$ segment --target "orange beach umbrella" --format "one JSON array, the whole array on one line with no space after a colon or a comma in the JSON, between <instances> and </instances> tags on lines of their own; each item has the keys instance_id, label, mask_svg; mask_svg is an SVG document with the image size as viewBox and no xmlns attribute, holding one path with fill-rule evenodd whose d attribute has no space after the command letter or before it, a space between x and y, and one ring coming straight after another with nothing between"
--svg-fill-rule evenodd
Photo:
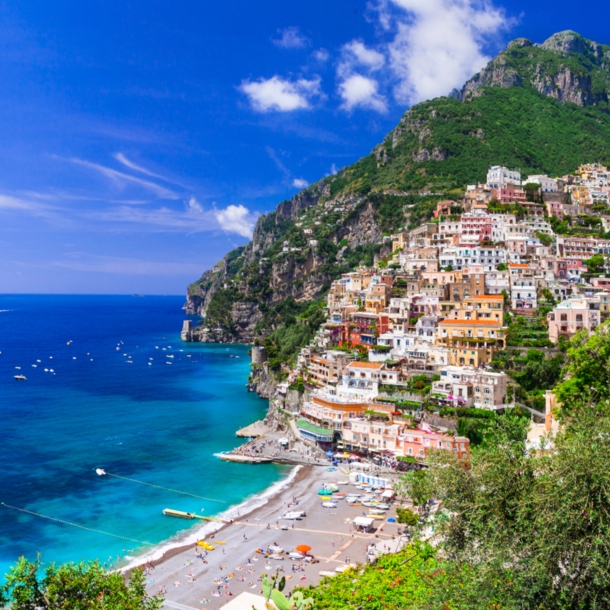
<instances>
[{"instance_id":1,"label":"orange beach umbrella","mask_svg":"<svg viewBox=\"0 0 610 610\"><path fill-rule=\"evenodd\" d=\"M296 550L300 552L305 553L309 552L311 549L311 547L307 545L300 545L296 547Z\"/></svg>"}]
</instances>

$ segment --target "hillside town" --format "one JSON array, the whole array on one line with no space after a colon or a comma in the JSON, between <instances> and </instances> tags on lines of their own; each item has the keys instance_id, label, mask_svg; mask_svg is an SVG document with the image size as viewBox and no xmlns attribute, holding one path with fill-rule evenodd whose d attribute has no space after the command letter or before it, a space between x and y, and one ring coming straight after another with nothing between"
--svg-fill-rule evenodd
<instances>
[{"instance_id":1,"label":"hillside town","mask_svg":"<svg viewBox=\"0 0 610 610\"><path fill-rule=\"evenodd\" d=\"M452 410L477 409L503 412L516 406L528 410L533 418L527 442L530 447L537 447L543 435L557 428L553 414L554 396L550 390L534 397L524 396L504 368L503 352L509 347L525 358L529 351L543 359L553 357L578 331L592 331L609 315L610 289L606 255L610 253L610 173L604 165L582 165L575 174L554 178L544 175L521 176L519 171L497 166L489 168L486 184L469 185L462 199L439 201L429 223L382 238L384 247L373 268L361 267L333 282L327 295L326 318L310 345L300 351L296 365L279 389L281 395L294 388L304 391L295 423L301 438L336 457L373 459L379 466L422 462L431 448L447 450L461 457L470 455L470 439L455 432L442 415ZM253 362L260 367L266 360L265 347L254 347Z\"/></svg>"}]
</instances>

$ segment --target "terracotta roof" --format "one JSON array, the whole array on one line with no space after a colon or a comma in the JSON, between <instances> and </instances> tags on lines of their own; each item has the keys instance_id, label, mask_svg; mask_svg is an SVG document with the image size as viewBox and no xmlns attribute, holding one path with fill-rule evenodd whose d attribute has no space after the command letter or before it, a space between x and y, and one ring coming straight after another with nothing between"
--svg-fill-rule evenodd
<instances>
[{"instance_id":1,"label":"terracotta roof","mask_svg":"<svg viewBox=\"0 0 610 610\"><path fill-rule=\"evenodd\" d=\"M501 321L483 320L443 320L439 322L439 325L446 325L453 326L457 325L466 326L476 325L481 326L492 326L501 327L502 325Z\"/></svg>"},{"instance_id":2,"label":"terracotta roof","mask_svg":"<svg viewBox=\"0 0 610 610\"><path fill-rule=\"evenodd\" d=\"M527 264L509 264L509 267L511 267L526 268L530 266Z\"/></svg>"},{"instance_id":3,"label":"terracotta roof","mask_svg":"<svg viewBox=\"0 0 610 610\"><path fill-rule=\"evenodd\" d=\"M483 300L502 300L504 299L503 295L476 295L478 296L469 297L464 300L472 300L470 299L478 300L482 299Z\"/></svg>"},{"instance_id":4,"label":"terracotta roof","mask_svg":"<svg viewBox=\"0 0 610 610\"><path fill-rule=\"evenodd\" d=\"M349 368L360 368L377 369L375 370L381 369L383 365L382 363L360 362L352 362L346 367Z\"/></svg>"}]
</instances>

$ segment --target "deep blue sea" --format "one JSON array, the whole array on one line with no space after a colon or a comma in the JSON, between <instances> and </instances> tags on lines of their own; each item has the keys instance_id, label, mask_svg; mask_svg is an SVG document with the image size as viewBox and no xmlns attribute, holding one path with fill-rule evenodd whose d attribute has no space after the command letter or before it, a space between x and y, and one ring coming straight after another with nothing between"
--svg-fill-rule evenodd
<instances>
[{"instance_id":1,"label":"deep blue sea","mask_svg":"<svg viewBox=\"0 0 610 610\"><path fill-rule=\"evenodd\" d=\"M153 544L168 540L192 526L193 522L162 516L164 507L216 515L287 476L288 468L272 465L242 465L221 462L215 454L237 446L235 430L263 417L267 403L245 389L249 366L247 346L184 344L180 341L184 297L80 296L48 296L0 295L0 502L94 529ZM117 566L117 556L136 555L152 547L73 527L0 506L0 582L11 564L22 554L33 560L39 551L45 563L98 558ZM118 475L222 501L212 502L115 478L95 475L96 467ZM28 381L13 380L21 372Z\"/></svg>"}]
</instances>

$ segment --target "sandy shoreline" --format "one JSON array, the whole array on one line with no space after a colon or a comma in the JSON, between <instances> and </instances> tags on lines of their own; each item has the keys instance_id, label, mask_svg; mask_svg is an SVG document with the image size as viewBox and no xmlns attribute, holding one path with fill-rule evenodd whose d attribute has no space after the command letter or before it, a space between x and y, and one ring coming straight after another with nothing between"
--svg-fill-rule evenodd
<instances>
[{"instance_id":1,"label":"sandy shoreline","mask_svg":"<svg viewBox=\"0 0 610 610\"><path fill-rule=\"evenodd\" d=\"M134 569L148 565L155 565L193 546L199 540L206 539L229 524L218 521L206 521L180 532L176 537L159 543L148 550L132 558L128 564L119 569L127 575ZM220 513L216 518L226 520L244 518L261 507L291 486L301 477L306 476L301 470L302 466L295 466L285 478L274 483L264 491L247 498L242 502Z\"/></svg>"},{"instance_id":2,"label":"sandy shoreline","mask_svg":"<svg viewBox=\"0 0 610 610\"><path fill-rule=\"evenodd\" d=\"M206 526L197 529L184 541L164 550L161 556L151 560L144 555L125 569L133 569L136 565L151 566L147 578L147 591L152 594L159 592L161 586L167 590L165 608L217 610L244 590L259 594L261 573L274 574L278 567L289 578L286 590L317 583L320 579L320 571L332 571L347 560L354 563L363 561L367 546L372 542L384 542L396 537L398 526L383 520L376 521L377 534L360 534L352 532L351 520L368 510L363 507L352 507L340 500L336 509L322 508L317 491L323 483L349 479L342 471L328 471L325 465L299 467L264 498L264 504L249 508L243 505L233 524L216 524L217 532L205 534L205 539L217 548L203 557L195 541L204 537L203 532ZM286 557L283 561L267 559L256 553L256 548L265 548L275 543L289 551L300 544L308 544L319 563L300 565ZM293 497L299 501L297 509L306 511L307 515L302 521L287 521L281 519ZM341 493L360 492L351 485L341 485ZM289 526L286 530L279 529L282 524ZM298 567L298 571L292 571L293 564ZM393 509L385 517L395 514Z\"/></svg>"}]
</instances>

